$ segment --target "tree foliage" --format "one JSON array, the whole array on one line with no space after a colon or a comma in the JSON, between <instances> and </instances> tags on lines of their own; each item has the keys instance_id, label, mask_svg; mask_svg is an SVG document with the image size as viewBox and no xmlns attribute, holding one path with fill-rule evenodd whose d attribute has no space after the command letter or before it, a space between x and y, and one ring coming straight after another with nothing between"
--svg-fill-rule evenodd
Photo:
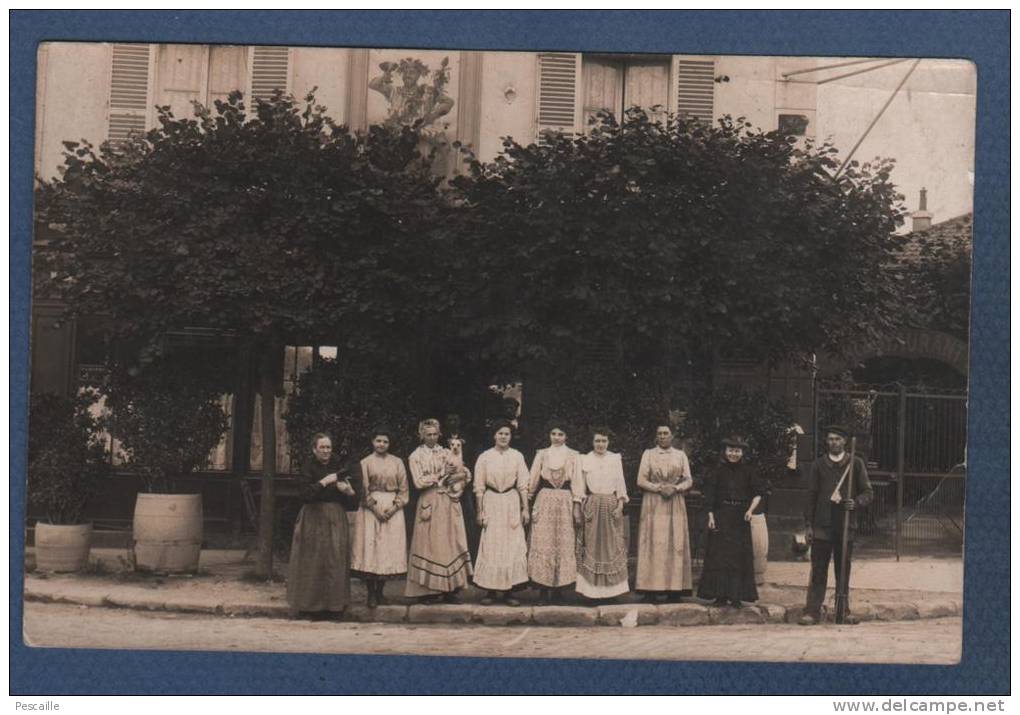
<instances>
[{"instance_id":1,"label":"tree foliage","mask_svg":"<svg viewBox=\"0 0 1020 715\"><path fill-rule=\"evenodd\" d=\"M332 438L335 457L345 462L362 458L371 451L371 430L378 426L387 426L392 432L390 452L406 456L416 445L417 397L409 380L399 380L371 365L347 360L323 360L313 369L302 374L294 394L289 397L285 415L292 457L299 464L311 457L311 441L314 434L322 431Z\"/></svg>"},{"instance_id":2,"label":"tree foliage","mask_svg":"<svg viewBox=\"0 0 1020 715\"><path fill-rule=\"evenodd\" d=\"M469 276L459 310L486 359L504 367L529 360L567 364L579 353L609 338L623 346L620 365L646 367L656 366L671 345L704 362L725 349L775 361L802 352L849 349L851 342L887 331L898 323L896 278L890 270L900 242L893 232L902 221L901 199L890 180L891 161L850 167L834 182L836 148L829 145L801 147L781 133L755 131L745 122L726 118L714 126L672 117L662 125L635 108L620 123L604 114L585 136L550 135L544 142L523 146L507 138L502 155L490 163L472 162L470 173L453 181L464 208L461 217L465 248L459 270Z\"/></svg>"},{"instance_id":3,"label":"tree foliage","mask_svg":"<svg viewBox=\"0 0 1020 715\"><path fill-rule=\"evenodd\" d=\"M791 435L788 431L794 422L793 414L783 401L772 399L764 389L748 389L733 385L698 390L690 398L682 431L688 437L692 468L698 481L722 458L722 439L735 434L746 438L749 448L744 458L758 467L767 478L775 482L786 474L786 462L791 445Z\"/></svg>"},{"instance_id":4,"label":"tree foliage","mask_svg":"<svg viewBox=\"0 0 1020 715\"><path fill-rule=\"evenodd\" d=\"M154 336L179 326L200 325L263 338L275 333L281 341L343 336L349 349L384 353L426 314L427 305L441 290L441 274L424 281L418 261L429 252L429 228L443 218L436 181L417 149L419 138L415 130L375 127L361 135L335 124L309 94L303 105L279 94L249 112L237 92L211 110L196 104L195 118L175 118L165 106L158 111L159 127L123 145L104 144L98 151L87 143L67 142L62 177L39 186L37 203L40 221L61 227L48 250L40 254L45 278L38 289L62 299L78 313L107 314L122 334Z\"/></svg>"},{"instance_id":5,"label":"tree foliage","mask_svg":"<svg viewBox=\"0 0 1020 715\"><path fill-rule=\"evenodd\" d=\"M228 427L228 419L220 401L227 367L223 360L203 352L176 353L142 366L115 364L102 391L106 398L106 406L112 411L114 432L127 460L127 468L141 477L147 493L174 493L178 479L207 467L211 451L219 444Z\"/></svg>"},{"instance_id":6,"label":"tree foliage","mask_svg":"<svg viewBox=\"0 0 1020 715\"><path fill-rule=\"evenodd\" d=\"M109 464L106 444L102 437L103 420L89 409L96 403L97 395L93 390L86 390L71 398L48 394L32 394L30 402L27 468L27 495L29 505L45 514L51 524L71 525L80 523L87 504L101 478L108 472Z\"/></svg>"}]
</instances>

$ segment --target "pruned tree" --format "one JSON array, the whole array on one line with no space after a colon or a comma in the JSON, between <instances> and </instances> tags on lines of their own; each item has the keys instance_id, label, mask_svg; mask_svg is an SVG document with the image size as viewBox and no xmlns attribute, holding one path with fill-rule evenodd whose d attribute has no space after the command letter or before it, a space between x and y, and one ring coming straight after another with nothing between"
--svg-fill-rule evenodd
<instances>
[{"instance_id":1,"label":"pruned tree","mask_svg":"<svg viewBox=\"0 0 1020 715\"><path fill-rule=\"evenodd\" d=\"M145 339L143 350L156 350L162 333L190 325L233 332L258 355L263 454L258 575L270 577L276 441L273 401L281 389L282 346L323 341L339 345L347 360L362 360L383 374L401 375L401 367L415 359L435 301L446 299L445 271L437 270L431 237L446 213L415 129L374 127L362 134L335 124L309 94L301 104L280 94L248 111L238 92L211 109L195 104L195 117L180 119L161 106L158 127L125 143L96 148L87 143L67 142L61 177L37 186L38 220L57 229L49 246L36 257L41 268L37 291L62 299L73 314L105 314L118 335Z\"/></svg>"},{"instance_id":2,"label":"pruned tree","mask_svg":"<svg viewBox=\"0 0 1020 715\"><path fill-rule=\"evenodd\" d=\"M735 353L773 362L821 350L840 352L895 328L900 321L898 275L893 269L901 240L895 233L905 214L891 177L892 161L850 166L834 181L836 148L828 144L802 146L783 134L754 130L747 122L726 118L713 125L672 117L664 124L652 121L641 109L631 109L621 123L603 113L584 136L551 135L527 147L506 138L502 154L490 163L472 161L470 172L453 182L462 206L462 273L473 278L464 284L458 307L493 374L519 373L522 363L545 375L577 370L588 355L655 379L666 376L663 357L671 355L695 367L709 367L721 354Z\"/></svg>"}]
</instances>

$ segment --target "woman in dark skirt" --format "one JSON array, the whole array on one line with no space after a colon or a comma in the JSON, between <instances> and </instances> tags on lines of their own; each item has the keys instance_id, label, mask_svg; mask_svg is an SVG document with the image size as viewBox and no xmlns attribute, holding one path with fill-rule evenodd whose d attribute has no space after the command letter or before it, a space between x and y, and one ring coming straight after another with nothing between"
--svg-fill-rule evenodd
<instances>
[{"instance_id":1,"label":"woman in dark skirt","mask_svg":"<svg viewBox=\"0 0 1020 715\"><path fill-rule=\"evenodd\" d=\"M705 480L703 492L708 518L708 541L697 595L701 598L712 599L720 606L728 603L739 607L743 601L757 601L758 595L755 584L754 559L750 524L753 513L766 489L766 485L755 468L742 462L748 445L739 436L732 436L723 441L724 450L721 462Z\"/></svg>"},{"instance_id":2,"label":"woman in dark skirt","mask_svg":"<svg viewBox=\"0 0 1020 715\"><path fill-rule=\"evenodd\" d=\"M304 462L299 480L300 497L304 503L296 521L292 542L287 583L287 600L291 611L297 615L315 618L324 618L344 612L350 601L350 546L347 511L356 511L360 501L358 492L333 457L331 440L326 434L318 433L313 437L312 446L314 458Z\"/></svg>"}]
</instances>

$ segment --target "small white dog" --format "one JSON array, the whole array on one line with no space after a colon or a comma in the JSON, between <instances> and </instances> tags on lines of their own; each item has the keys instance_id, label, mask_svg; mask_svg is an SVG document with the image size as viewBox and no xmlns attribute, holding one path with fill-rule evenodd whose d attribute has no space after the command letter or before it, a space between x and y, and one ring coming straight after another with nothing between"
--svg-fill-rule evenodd
<instances>
[{"instance_id":1,"label":"small white dog","mask_svg":"<svg viewBox=\"0 0 1020 715\"><path fill-rule=\"evenodd\" d=\"M464 493L469 476L468 471L464 464L463 453L463 439L452 437L448 440L449 452L446 458L446 464L452 468L451 473L443 479L452 498L458 498Z\"/></svg>"}]
</instances>

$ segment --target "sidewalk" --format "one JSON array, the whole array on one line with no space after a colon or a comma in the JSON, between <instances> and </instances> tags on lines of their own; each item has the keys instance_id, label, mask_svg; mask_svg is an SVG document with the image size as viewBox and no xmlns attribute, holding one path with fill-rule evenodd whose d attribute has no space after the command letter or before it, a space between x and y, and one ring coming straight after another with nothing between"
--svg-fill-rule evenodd
<instances>
[{"instance_id":1,"label":"sidewalk","mask_svg":"<svg viewBox=\"0 0 1020 715\"><path fill-rule=\"evenodd\" d=\"M359 580L352 581L353 605L346 611L348 620L364 622L566 626L605 625L663 625L684 626L795 622L802 612L809 565L805 562L770 562L765 585L759 588L759 602L739 608L710 606L692 597L682 603L644 604L634 593L620 598L620 604L593 606L571 592L563 606L536 606L537 592L531 589L520 592L521 607L477 605L483 593L473 588L465 589L463 605L422 605L402 599L403 581L388 582L385 594L392 605L369 609L365 605L365 589ZM105 607L212 614L228 617L250 616L289 618L284 584L252 581L253 563L243 561L244 551L203 550L198 575L161 576L133 573L127 566L123 549L93 549L91 571L80 574L25 573L25 600L75 604L84 607ZM910 560L862 559L854 562L852 600L854 613L863 620L908 620L962 615L962 560L929 558ZM285 564L277 564L277 570L285 572ZM29 564L35 562L29 549Z\"/></svg>"}]
</instances>

